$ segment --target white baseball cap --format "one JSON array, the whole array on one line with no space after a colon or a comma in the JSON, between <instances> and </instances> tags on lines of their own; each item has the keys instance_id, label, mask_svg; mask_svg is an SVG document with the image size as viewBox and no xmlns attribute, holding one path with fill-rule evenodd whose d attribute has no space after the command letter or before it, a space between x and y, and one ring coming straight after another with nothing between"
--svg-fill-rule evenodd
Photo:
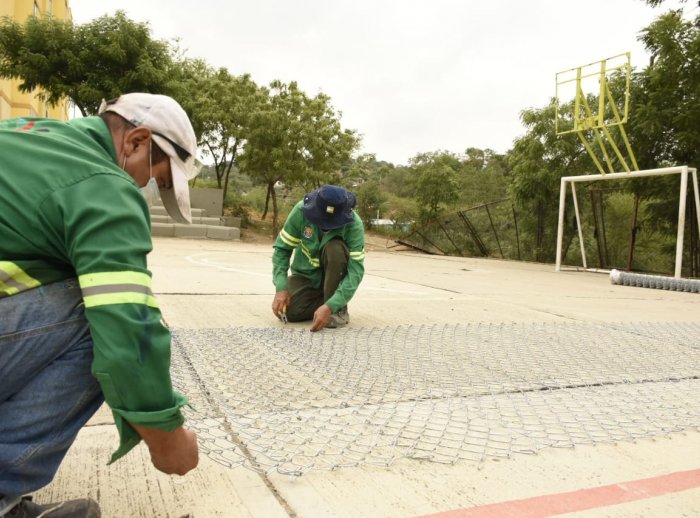
<instances>
[{"instance_id":1,"label":"white baseball cap","mask_svg":"<svg viewBox=\"0 0 700 518\"><path fill-rule=\"evenodd\" d=\"M151 130L153 139L158 146L170 159L172 178L172 189L160 189L160 195L164 206L170 216L178 222L191 223L191 212L188 181L199 173L199 164L195 157L197 148L194 130L184 109L173 98L163 95L144 93L128 93L110 101L102 101L98 114L108 111L116 113L138 127L145 127Z\"/></svg>"}]
</instances>

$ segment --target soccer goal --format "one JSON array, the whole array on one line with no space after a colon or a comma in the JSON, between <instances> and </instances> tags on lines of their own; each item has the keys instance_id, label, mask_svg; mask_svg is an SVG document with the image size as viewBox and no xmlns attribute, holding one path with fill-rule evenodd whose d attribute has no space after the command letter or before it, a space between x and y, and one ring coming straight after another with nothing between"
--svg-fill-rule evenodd
<instances>
[{"instance_id":1,"label":"soccer goal","mask_svg":"<svg viewBox=\"0 0 700 518\"><path fill-rule=\"evenodd\" d=\"M698 184L697 169L686 166L671 167L637 171L590 175L573 176L561 178L557 237L556 271L560 271L562 267L562 251L564 232L564 219L568 186L571 185L571 193L577 225L581 256L584 270L591 271L610 271L597 268L588 268L583 233L576 190L576 183L599 181L625 180L634 178L670 175L676 174L680 175L680 198L679 203L674 278L680 278L682 265L687 196L688 188L688 176L691 175L693 186L695 209L698 220L699 238L700 236L700 194Z\"/></svg>"}]
</instances>

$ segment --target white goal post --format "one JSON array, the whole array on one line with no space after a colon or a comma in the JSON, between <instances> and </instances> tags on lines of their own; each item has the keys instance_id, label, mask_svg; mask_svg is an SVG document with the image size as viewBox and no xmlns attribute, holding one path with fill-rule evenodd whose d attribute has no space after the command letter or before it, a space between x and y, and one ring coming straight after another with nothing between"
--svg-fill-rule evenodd
<instances>
[{"instance_id":1,"label":"white goal post","mask_svg":"<svg viewBox=\"0 0 700 518\"><path fill-rule=\"evenodd\" d=\"M578 234L584 270L604 271L599 269L589 269L587 265L582 227L579 212L575 186L576 183L606 180L614 180L675 174L680 174L680 193L676 247L675 271L674 278L681 278L681 272L683 251L684 229L686 213L686 202L688 182L688 172L692 175L696 213L698 220L698 229L700 235L700 195L698 185L697 169L686 166L671 167L638 171L564 177L561 178L556 258L556 271L561 271L562 251L564 228L564 215L566 200L567 185L571 184L572 195L578 229Z\"/></svg>"}]
</instances>

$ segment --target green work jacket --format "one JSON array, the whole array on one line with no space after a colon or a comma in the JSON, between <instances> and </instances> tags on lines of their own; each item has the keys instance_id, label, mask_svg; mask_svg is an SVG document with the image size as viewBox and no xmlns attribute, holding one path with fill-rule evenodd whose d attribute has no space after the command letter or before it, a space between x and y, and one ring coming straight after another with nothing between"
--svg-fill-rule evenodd
<instances>
[{"instance_id":1,"label":"green work jacket","mask_svg":"<svg viewBox=\"0 0 700 518\"><path fill-rule=\"evenodd\" d=\"M353 211L354 223L324 233L315 225L305 218L302 209L304 201L299 201L291 211L273 246L273 282L277 291L287 290L287 278L290 267L290 258L294 252L291 268L292 274L302 276L311 280L315 288L320 289L322 285L323 275L320 263L321 250L327 242L339 236L346 244L350 251L347 275L342 279L335 293L325 302L334 312L348 304L356 291L364 275L364 230L362 222L358 215Z\"/></svg>"},{"instance_id":2,"label":"green work jacket","mask_svg":"<svg viewBox=\"0 0 700 518\"><path fill-rule=\"evenodd\" d=\"M147 267L147 255L152 249L148 208L136 182L119 167L111 135L104 121L95 116L65 122L36 118L0 120L0 297L7 297L57 281L77 277L82 291L85 312L94 345L93 374L99 382L120 434L120 444L110 462L125 454L141 440L129 423L170 431L182 425L184 419L180 409L187 401L173 390L169 369L171 336L161 321L161 313L151 290L151 274Z\"/></svg>"}]
</instances>

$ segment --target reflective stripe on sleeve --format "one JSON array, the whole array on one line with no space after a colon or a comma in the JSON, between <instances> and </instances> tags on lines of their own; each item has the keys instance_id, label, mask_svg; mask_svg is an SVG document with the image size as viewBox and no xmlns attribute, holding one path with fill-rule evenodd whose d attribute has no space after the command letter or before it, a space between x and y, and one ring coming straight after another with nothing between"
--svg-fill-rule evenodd
<instances>
[{"instance_id":1,"label":"reflective stripe on sleeve","mask_svg":"<svg viewBox=\"0 0 700 518\"><path fill-rule=\"evenodd\" d=\"M296 248L300 242L300 238L296 238L287 232L283 229L279 232L279 236L284 243L293 248Z\"/></svg>"},{"instance_id":2,"label":"reflective stripe on sleeve","mask_svg":"<svg viewBox=\"0 0 700 518\"><path fill-rule=\"evenodd\" d=\"M360 261L364 260L365 256L365 250L363 249L364 250L349 253L350 259L357 260L355 261Z\"/></svg>"},{"instance_id":3,"label":"reflective stripe on sleeve","mask_svg":"<svg viewBox=\"0 0 700 518\"><path fill-rule=\"evenodd\" d=\"M107 272L86 274L78 277L82 292L85 308L113 304L143 304L157 309L158 305L151 291L151 277L147 274L141 272L126 271L122 272Z\"/></svg>"},{"instance_id":4,"label":"reflective stripe on sleeve","mask_svg":"<svg viewBox=\"0 0 700 518\"><path fill-rule=\"evenodd\" d=\"M306 246L302 243L301 248L302 253L305 255L309 262L311 266L316 268L320 267L320 260L321 259L312 257L310 252Z\"/></svg>"},{"instance_id":5,"label":"reflective stripe on sleeve","mask_svg":"<svg viewBox=\"0 0 700 518\"><path fill-rule=\"evenodd\" d=\"M40 282L29 275L16 264L8 261L0 261L0 297L5 297L40 286Z\"/></svg>"}]
</instances>

